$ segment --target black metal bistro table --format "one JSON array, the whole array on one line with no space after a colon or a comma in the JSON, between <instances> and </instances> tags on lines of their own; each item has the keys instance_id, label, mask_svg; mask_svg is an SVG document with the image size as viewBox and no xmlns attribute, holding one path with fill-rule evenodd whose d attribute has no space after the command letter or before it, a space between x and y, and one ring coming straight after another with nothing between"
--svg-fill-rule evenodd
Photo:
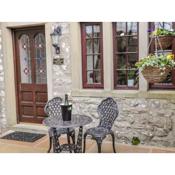
<instances>
[{"instance_id":1,"label":"black metal bistro table","mask_svg":"<svg viewBox=\"0 0 175 175\"><path fill-rule=\"evenodd\" d=\"M72 115L72 117L71 121L63 121L62 118L55 118L51 116L47 118L43 121L43 124L51 128L54 136L53 139L53 152L59 153L63 151L67 151L71 152L73 151L76 153L82 153L82 146L83 130L83 126L88 124L92 122L92 120L90 117L83 115ZM70 141L70 136L68 136L68 143L66 144L60 145L58 141L58 137L57 135L56 128L66 128L68 131L69 134L69 128L77 128L75 127L79 127L78 138L77 136L77 141L75 144L71 144Z\"/></svg>"}]
</instances>

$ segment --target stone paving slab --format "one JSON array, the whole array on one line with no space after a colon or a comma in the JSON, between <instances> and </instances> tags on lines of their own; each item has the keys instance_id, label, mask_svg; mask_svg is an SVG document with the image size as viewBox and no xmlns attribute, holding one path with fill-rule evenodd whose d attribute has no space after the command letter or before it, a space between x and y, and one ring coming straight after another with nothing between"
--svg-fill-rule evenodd
<instances>
[{"instance_id":1,"label":"stone paving slab","mask_svg":"<svg viewBox=\"0 0 175 175\"><path fill-rule=\"evenodd\" d=\"M16 141L10 140L0 139L0 153L46 153L49 146L48 135L32 143ZM146 146L136 146L124 144L116 144L116 151L119 153L175 153L175 148L165 148ZM87 146L86 153L97 153L97 146L95 141L87 139ZM113 153L112 145L111 142L107 141L103 141L105 142L102 145L102 153ZM66 142L66 138L62 137L60 140L61 144L65 143Z\"/></svg>"}]
</instances>

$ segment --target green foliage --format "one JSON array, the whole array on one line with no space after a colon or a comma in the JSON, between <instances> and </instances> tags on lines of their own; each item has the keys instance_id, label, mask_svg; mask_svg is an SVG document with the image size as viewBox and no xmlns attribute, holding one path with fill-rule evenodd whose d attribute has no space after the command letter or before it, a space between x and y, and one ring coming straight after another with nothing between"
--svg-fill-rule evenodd
<instances>
[{"instance_id":1,"label":"green foliage","mask_svg":"<svg viewBox=\"0 0 175 175\"><path fill-rule=\"evenodd\" d=\"M166 56L162 54L158 56L154 55L150 55L144 58L143 58L136 63L135 65L142 70L147 67L157 67L161 69L166 69L164 68L168 67L172 68L175 67L175 62L170 55Z\"/></svg>"},{"instance_id":2,"label":"green foliage","mask_svg":"<svg viewBox=\"0 0 175 175\"><path fill-rule=\"evenodd\" d=\"M133 69L133 71L128 72L128 79L134 79L136 73Z\"/></svg>"},{"instance_id":3,"label":"green foliage","mask_svg":"<svg viewBox=\"0 0 175 175\"><path fill-rule=\"evenodd\" d=\"M137 137L133 137L132 140L132 145L136 145L140 144L140 139Z\"/></svg>"},{"instance_id":4,"label":"green foliage","mask_svg":"<svg viewBox=\"0 0 175 175\"><path fill-rule=\"evenodd\" d=\"M153 36L175 36L175 31L165 29L159 28L154 31L152 33Z\"/></svg>"}]
</instances>

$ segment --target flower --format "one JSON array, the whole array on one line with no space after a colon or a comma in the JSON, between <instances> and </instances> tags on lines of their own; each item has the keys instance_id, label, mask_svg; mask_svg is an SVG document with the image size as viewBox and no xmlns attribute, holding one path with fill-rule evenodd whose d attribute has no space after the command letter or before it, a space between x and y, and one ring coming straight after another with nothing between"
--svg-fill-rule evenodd
<instances>
[{"instance_id":1,"label":"flower","mask_svg":"<svg viewBox=\"0 0 175 175\"><path fill-rule=\"evenodd\" d=\"M174 59L174 54L168 54L167 57L167 59L172 60Z\"/></svg>"},{"instance_id":2,"label":"flower","mask_svg":"<svg viewBox=\"0 0 175 175\"><path fill-rule=\"evenodd\" d=\"M147 67L157 67L163 70L165 70L166 67L173 68L175 67L175 61L173 60L174 56L173 54L170 54L166 56L162 54L158 55L149 55L146 57L140 59L135 65L142 70L146 68Z\"/></svg>"},{"instance_id":3,"label":"flower","mask_svg":"<svg viewBox=\"0 0 175 175\"><path fill-rule=\"evenodd\" d=\"M149 34L150 33L154 31L154 30L152 28L147 30Z\"/></svg>"}]
</instances>

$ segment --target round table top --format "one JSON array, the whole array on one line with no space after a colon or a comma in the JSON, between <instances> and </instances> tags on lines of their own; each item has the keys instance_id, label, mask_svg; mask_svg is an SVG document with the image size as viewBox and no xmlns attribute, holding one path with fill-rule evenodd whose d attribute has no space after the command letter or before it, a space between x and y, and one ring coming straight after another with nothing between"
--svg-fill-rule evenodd
<instances>
[{"instance_id":1,"label":"round table top","mask_svg":"<svg viewBox=\"0 0 175 175\"><path fill-rule=\"evenodd\" d=\"M72 117L71 121L63 121L61 117L59 118L53 117L51 116L43 120L43 124L49 127L56 128L66 128L77 127L81 126L86 125L92 122L92 120L89 116L81 115L72 115Z\"/></svg>"}]
</instances>

